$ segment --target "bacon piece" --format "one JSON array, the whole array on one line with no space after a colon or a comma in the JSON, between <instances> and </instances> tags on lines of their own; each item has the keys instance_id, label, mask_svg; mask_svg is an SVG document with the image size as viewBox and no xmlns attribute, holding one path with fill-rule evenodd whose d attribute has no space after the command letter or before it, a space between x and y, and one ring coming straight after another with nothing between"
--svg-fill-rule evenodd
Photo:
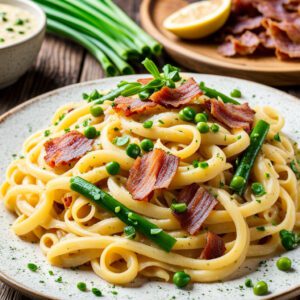
<instances>
[{"instance_id":1,"label":"bacon piece","mask_svg":"<svg viewBox=\"0 0 300 300\"><path fill-rule=\"evenodd\" d=\"M300 43L296 43L290 40L286 32L281 29L279 23L278 23L271 20L268 20L264 23L267 28L268 33L272 38L274 42L276 50L276 54L278 58L282 59L293 58L300 58Z\"/></svg>"},{"instance_id":2,"label":"bacon piece","mask_svg":"<svg viewBox=\"0 0 300 300\"><path fill-rule=\"evenodd\" d=\"M63 198L63 202L65 207L68 208L71 206L73 200L72 196L67 196Z\"/></svg>"},{"instance_id":3,"label":"bacon piece","mask_svg":"<svg viewBox=\"0 0 300 300\"><path fill-rule=\"evenodd\" d=\"M89 151L91 150L94 141L85 137L86 136L75 130L65 134L60 137L55 138L48 141L44 144L45 150L46 150L46 154L44 158L47 164L52 168L56 167L60 167L77 161Z\"/></svg>"},{"instance_id":4,"label":"bacon piece","mask_svg":"<svg viewBox=\"0 0 300 300\"><path fill-rule=\"evenodd\" d=\"M152 81L154 78L152 77L148 78L142 78L137 80L137 82L142 83L140 84L145 85Z\"/></svg>"},{"instance_id":5,"label":"bacon piece","mask_svg":"<svg viewBox=\"0 0 300 300\"><path fill-rule=\"evenodd\" d=\"M134 114L140 113L149 114L154 113L154 111L160 107L159 105L150 101L141 101L140 99L131 97L127 97L119 96L114 101L115 106L112 108L117 112L121 112L125 114L125 116L130 116Z\"/></svg>"},{"instance_id":6,"label":"bacon piece","mask_svg":"<svg viewBox=\"0 0 300 300\"><path fill-rule=\"evenodd\" d=\"M247 102L241 105L235 105L216 100L217 99L211 99L206 101L205 102L205 106L210 112L213 117L220 122L230 128L242 128L249 132L252 126L254 119L255 112L249 106Z\"/></svg>"},{"instance_id":7,"label":"bacon piece","mask_svg":"<svg viewBox=\"0 0 300 300\"><path fill-rule=\"evenodd\" d=\"M261 16L257 16L255 17L244 17L238 18L235 24L230 30L233 34L240 34L246 31L247 30L252 30L260 28L263 25L261 24L263 17Z\"/></svg>"},{"instance_id":8,"label":"bacon piece","mask_svg":"<svg viewBox=\"0 0 300 300\"><path fill-rule=\"evenodd\" d=\"M154 150L136 159L136 160L129 172L129 177L127 183L127 189L132 195L135 200L143 201L147 201L154 190L158 189L167 188L171 182L178 168L179 162L179 158L173 155L168 154L164 151L160 149L154 149Z\"/></svg>"},{"instance_id":9,"label":"bacon piece","mask_svg":"<svg viewBox=\"0 0 300 300\"><path fill-rule=\"evenodd\" d=\"M214 233L208 231L206 239L206 244L201 254L200 258L202 259L206 259L208 260L217 258L223 255L225 255L224 254L226 250L225 245L223 239Z\"/></svg>"},{"instance_id":10,"label":"bacon piece","mask_svg":"<svg viewBox=\"0 0 300 300\"><path fill-rule=\"evenodd\" d=\"M168 107L174 107L176 108L185 104L191 103L195 98L202 95L203 93L194 79L190 78L182 85L177 88L164 87L150 96L150 100L163 106Z\"/></svg>"},{"instance_id":11,"label":"bacon piece","mask_svg":"<svg viewBox=\"0 0 300 300\"><path fill-rule=\"evenodd\" d=\"M288 20L294 17L295 15L294 13L290 13L285 9L284 4L287 0L254 0L254 5L257 9L265 18L272 19L280 21L284 20Z\"/></svg>"},{"instance_id":12,"label":"bacon piece","mask_svg":"<svg viewBox=\"0 0 300 300\"><path fill-rule=\"evenodd\" d=\"M274 41L271 36L266 33L268 32L262 32L259 34L259 38L262 46L267 49L275 49L275 45Z\"/></svg>"},{"instance_id":13,"label":"bacon piece","mask_svg":"<svg viewBox=\"0 0 300 300\"><path fill-rule=\"evenodd\" d=\"M180 221L182 227L192 235L197 234L200 230L202 225L210 213L217 204L218 202L211 194L202 187L200 187L195 183L182 189L178 197L177 201L180 203L187 203L187 210L183 213L178 213L174 212L175 217Z\"/></svg>"},{"instance_id":14,"label":"bacon piece","mask_svg":"<svg viewBox=\"0 0 300 300\"><path fill-rule=\"evenodd\" d=\"M231 35L226 37L226 39L225 43L220 46L219 45L218 52L224 56L233 56L238 54L241 55L248 55L254 53L255 51L258 47L260 43L260 41L257 35L249 31L247 31L238 37L235 37Z\"/></svg>"}]
</instances>

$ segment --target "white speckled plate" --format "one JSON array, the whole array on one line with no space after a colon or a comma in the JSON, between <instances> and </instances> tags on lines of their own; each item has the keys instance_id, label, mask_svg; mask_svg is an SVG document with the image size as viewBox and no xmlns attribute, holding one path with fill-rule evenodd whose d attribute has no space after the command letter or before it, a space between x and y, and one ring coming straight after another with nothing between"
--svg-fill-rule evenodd
<instances>
[{"instance_id":1,"label":"white speckled plate","mask_svg":"<svg viewBox=\"0 0 300 300\"><path fill-rule=\"evenodd\" d=\"M0 279L29 295L41 298L68 299L97 299L91 292L81 292L76 288L76 283L82 281L87 283L88 288L97 287L102 291L104 296L102 299L143 300L194 299L224 300L241 299L258 299L249 288L244 287L245 277L250 278L255 282L259 280L267 280L271 294L259 299L267 299L274 298L287 299L300 293L300 248L286 253L294 262L294 270L288 273L279 271L275 265L277 257L263 258L264 262L259 264L260 260L254 259L248 261L230 281L207 284L193 284L188 290L179 290L172 284L157 282L147 282L143 281L135 283L134 287L115 287L103 281L91 271L70 270L55 268L48 265L38 246L22 241L11 232L10 225L16 218L5 210L2 203L0 203ZM12 110L0 118L0 181L3 181L6 167L12 159L12 155L18 153L25 138L35 131L47 126L52 115L59 106L67 102L79 100L83 92L89 92L96 88L101 89L113 88L121 80L133 81L144 75L104 79L66 87L38 97ZM275 89L266 86L243 80L218 76L194 74L188 74L200 81L205 81L208 85L227 93L236 88L241 90L245 100L249 101L251 105L271 105L281 111L286 120L285 132L296 141L300 142L300 100ZM40 267L35 273L27 269L28 262L34 263ZM56 282L59 277L63 278L62 283ZM54 271L54 276L49 275L49 270Z\"/></svg>"}]
</instances>

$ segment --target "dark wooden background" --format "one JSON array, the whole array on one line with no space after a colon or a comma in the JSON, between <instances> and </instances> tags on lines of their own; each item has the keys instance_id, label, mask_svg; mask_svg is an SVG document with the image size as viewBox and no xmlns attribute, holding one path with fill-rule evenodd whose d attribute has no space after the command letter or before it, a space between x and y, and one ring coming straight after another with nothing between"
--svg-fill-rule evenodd
<instances>
[{"instance_id":1,"label":"dark wooden background","mask_svg":"<svg viewBox=\"0 0 300 300\"><path fill-rule=\"evenodd\" d=\"M57 88L76 83L86 81L102 78L104 75L98 63L81 47L69 41L53 36L47 35L35 64L17 83L12 86L0 91L0 114L29 99L41 94ZM121 6L132 18L139 22L139 6L142 0L116 0L115 2ZM28 298L4 284L0 283L0 300L28 300ZM299 86L287 87L282 89L300 98L300 77L299 80ZM165 53L159 62L161 66L165 62L173 62ZM142 67L136 72L143 72Z\"/></svg>"}]
</instances>

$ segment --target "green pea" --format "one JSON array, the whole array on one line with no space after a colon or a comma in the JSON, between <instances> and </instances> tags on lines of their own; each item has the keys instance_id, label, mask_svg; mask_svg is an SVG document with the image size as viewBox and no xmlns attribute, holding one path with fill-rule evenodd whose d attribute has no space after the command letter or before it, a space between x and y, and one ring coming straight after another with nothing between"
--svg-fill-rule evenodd
<instances>
[{"instance_id":1,"label":"green pea","mask_svg":"<svg viewBox=\"0 0 300 300\"><path fill-rule=\"evenodd\" d=\"M110 162L106 164L106 168L107 172L111 175L117 175L119 173L120 169L120 164L117 162L113 161L111 162Z\"/></svg>"},{"instance_id":2,"label":"green pea","mask_svg":"<svg viewBox=\"0 0 300 300\"><path fill-rule=\"evenodd\" d=\"M230 93L231 97L240 98L241 96L242 95L240 90L236 89L235 89Z\"/></svg>"},{"instance_id":3,"label":"green pea","mask_svg":"<svg viewBox=\"0 0 300 300\"><path fill-rule=\"evenodd\" d=\"M261 183L256 182L251 185L251 189L254 195L258 196L262 196L262 195L266 194L264 187Z\"/></svg>"},{"instance_id":4,"label":"green pea","mask_svg":"<svg viewBox=\"0 0 300 300\"><path fill-rule=\"evenodd\" d=\"M146 121L143 123L143 127L147 129L152 128L153 124L153 121Z\"/></svg>"},{"instance_id":5,"label":"green pea","mask_svg":"<svg viewBox=\"0 0 300 300\"><path fill-rule=\"evenodd\" d=\"M243 177L239 176L235 176L232 180L230 185L234 190L238 190L243 187L246 182L246 181Z\"/></svg>"},{"instance_id":6,"label":"green pea","mask_svg":"<svg viewBox=\"0 0 300 300\"><path fill-rule=\"evenodd\" d=\"M126 154L130 157L135 159L136 158L140 155L141 150L139 146L137 144L133 143L134 144L129 144L126 149Z\"/></svg>"},{"instance_id":7,"label":"green pea","mask_svg":"<svg viewBox=\"0 0 300 300\"><path fill-rule=\"evenodd\" d=\"M282 271L287 271L291 269L292 265L292 261L287 257L282 257L278 259L276 263L277 268Z\"/></svg>"},{"instance_id":8,"label":"green pea","mask_svg":"<svg viewBox=\"0 0 300 300\"><path fill-rule=\"evenodd\" d=\"M196 113L196 112L193 108L189 107L186 107L181 110L180 109L179 116L180 118L185 121L190 121L194 120Z\"/></svg>"},{"instance_id":9,"label":"green pea","mask_svg":"<svg viewBox=\"0 0 300 300\"><path fill-rule=\"evenodd\" d=\"M154 146L154 143L149 139L144 139L143 141L142 139L140 146L143 151L148 152L152 150L153 150Z\"/></svg>"},{"instance_id":10,"label":"green pea","mask_svg":"<svg viewBox=\"0 0 300 300\"><path fill-rule=\"evenodd\" d=\"M98 105L95 105L90 107L90 113L93 115L91 116L98 117L104 114L102 107Z\"/></svg>"},{"instance_id":11,"label":"green pea","mask_svg":"<svg viewBox=\"0 0 300 300\"><path fill-rule=\"evenodd\" d=\"M183 271L178 271L180 272L176 272L173 276L173 282L176 286L180 288L184 287L190 282L191 278L190 276Z\"/></svg>"},{"instance_id":12,"label":"green pea","mask_svg":"<svg viewBox=\"0 0 300 300\"><path fill-rule=\"evenodd\" d=\"M207 114L203 113L197 113L194 119L195 123L203 122L207 122L208 120Z\"/></svg>"},{"instance_id":13,"label":"green pea","mask_svg":"<svg viewBox=\"0 0 300 300\"><path fill-rule=\"evenodd\" d=\"M268 286L266 282L264 281L260 281L258 282L257 282L253 288L253 291L255 295L259 296L266 295L268 292Z\"/></svg>"},{"instance_id":14,"label":"green pea","mask_svg":"<svg viewBox=\"0 0 300 300\"><path fill-rule=\"evenodd\" d=\"M198 129L200 133L205 133L209 132L209 127L207 123L205 122L201 122L197 123L197 129Z\"/></svg>"},{"instance_id":15,"label":"green pea","mask_svg":"<svg viewBox=\"0 0 300 300\"><path fill-rule=\"evenodd\" d=\"M182 213L186 211L187 209L187 207L186 203L174 203L172 204L171 205L171 209L175 212Z\"/></svg>"},{"instance_id":16,"label":"green pea","mask_svg":"<svg viewBox=\"0 0 300 300\"><path fill-rule=\"evenodd\" d=\"M92 126L88 126L84 131L84 135L89 139L93 139L97 136L97 132L96 128Z\"/></svg>"},{"instance_id":17,"label":"green pea","mask_svg":"<svg viewBox=\"0 0 300 300\"><path fill-rule=\"evenodd\" d=\"M220 127L216 124L212 124L211 126L211 130L213 133L217 133L218 132Z\"/></svg>"}]
</instances>

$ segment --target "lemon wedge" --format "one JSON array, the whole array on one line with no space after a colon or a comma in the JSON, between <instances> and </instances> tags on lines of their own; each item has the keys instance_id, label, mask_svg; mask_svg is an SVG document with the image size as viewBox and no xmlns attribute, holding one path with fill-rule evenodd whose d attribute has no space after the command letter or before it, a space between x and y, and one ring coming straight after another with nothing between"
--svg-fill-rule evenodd
<instances>
[{"instance_id":1,"label":"lemon wedge","mask_svg":"<svg viewBox=\"0 0 300 300\"><path fill-rule=\"evenodd\" d=\"M177 11L165 19L163 25L165 28L181 38L192 39L196 39L205 37L213 33L222 27L225 23L229 16L231 7L231 0L205 0L203 1L197 2L189 5Z\"/></svg>"}]
</instances>

